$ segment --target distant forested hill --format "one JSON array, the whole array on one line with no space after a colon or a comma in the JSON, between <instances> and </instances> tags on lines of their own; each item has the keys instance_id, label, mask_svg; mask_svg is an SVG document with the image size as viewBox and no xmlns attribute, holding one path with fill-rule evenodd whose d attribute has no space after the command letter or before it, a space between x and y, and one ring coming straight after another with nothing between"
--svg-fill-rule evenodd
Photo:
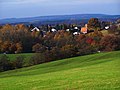
<instances>
[{"instance_id":1,"label":"distant forested hill","mask_svg":"<svg viewBox=\"0 0 120 90\"><path fill-rule=\"evenodd\" d=\"M115 21L120 18L120 15L112 15L98 14L76 14L74 15L60 15L46 16L31 17L25 18L13 18L5 19L1 19L0 22L1 25L4 24L8 23L13 24L23 23L26 24L33 24L38 25L45 24L49 24L64 23L82 23L80 22L85 23L91 18L99 18L100 20L109 21Z\"/></svg>"}]
</instances>

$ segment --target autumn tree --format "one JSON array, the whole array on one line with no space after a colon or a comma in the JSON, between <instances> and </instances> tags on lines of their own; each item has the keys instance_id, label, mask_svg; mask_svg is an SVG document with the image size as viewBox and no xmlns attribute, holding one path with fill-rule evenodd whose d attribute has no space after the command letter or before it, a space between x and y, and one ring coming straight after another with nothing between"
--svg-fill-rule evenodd
<instances>
[{"instance_id":1,"label":"autumn tree","mask_svg":"<svg viewBox=\"0 0 120 90\"><path fill-rule=\"evenodd\" d=\"M16 43L16 49L15 53L21 53L23 49L23 48L21 43Z\"/></svg>"},{"instance_id":2,"label":"autumn tree","mask_svg":"<svg viewBox=\"0 0 120 90\"><path fill-rule=\"evenodd\" d=\"M14 52L18 49L17 48L15 43L11 43L10 47L9 48L9 52L12 53L16 53Z\"/></svg>"},{"instance_id":3,"label":"autumn tree","mask_svg":"<svg viewBox=\"0 0 120 90\"><path fill-rule=\"evenodd\" d=\"M55 44L54 37L56 33L52 32L54 33L50 32L47 32L45 36L44 38L43 36L43 45L47 47L49 50L53 47L55 47Z\"/></svg>"},{"instance_id":4,"label":"autumn tree","mask_svg":"<svg viewBox=\"0 0 120 90\"><path fill-rule=\"evenodd\" d=\"M9 48L11 45L10 41L5 41L1 46L1 51L7 53L9 53Z\"/></svg>"},{"instance_id":5,"label":"autumn tree","mask_svg":"<svg viewBox=\"0 0 120 90\"><path fill-rule=\"evenodd\" d=\"M61 50L62 57L65 58L72 57L76 55L75 46L73 45L66 45L62 47Z\"/></svg>"},{"instance_id":6,"label":"autumn tree","mask_svg":"<svg viewBox=\"0 0 120 90\"><path fill-rule=\"evenodd\" d=\"M103 51L107 51L120 50L120 36L111 35L107 35L103 37L100 42L100 47L101 45L100 50Z\"/></svg>"},{"instance_id":7,"label":"autumn tree","mask_svg":"<svg viewBox=\"0 0 120 90\"><path fill-rule=\"evenodd\" d=\"M72 45L70 44L74 44L74 39L73 35L69 32L67 32L63 30L62 30L60 31L59 31L55 34L54 39L56 43L56 47L57 45L60 49L62 46L68 45L66 44Z\"/></svg>"},{"instance_id":8,"label":"autumn tree","mask_svg":"<svg viewBox=\"0 0 120 90\"><path fill-rule=\"evenodd\" d=\"M15 49L15 47L14 47L16 43L17 43L21 42L23 47L24 52L28 52L29 51L30 52L32 48L31 49L33 42L33 37L31 36L31 32L27 29L30 29L23 24L19 24L15 25L5 24L7 25L3 25L3 26L0 30L0 39L2 42L3 43L1 47L2 47L2 50L0 51L4 51L2 52L7 51L9 50L4 50L9 48L10 49L11 49L10 52L12 52L13 53ZM8 44L5 44L9 41L10 42L9 45L9 47L8 46L7 48Z\"/></svg>"},{"instance_id":9,"label":"autumn tree","mask_svg":"<svg viewBox=\"0 0 120 90\"><path fill-rule=\"evenodd\" d=\"M44 45L38 43L36 44L32 47L32 51L36 52L36 53L40 52L39 53L45 52L46 48Z\"/></svg>"},{"instance_id":10,"label":"autumn tree","mask_svg":"<svg viewBox=\"0 0 120 90\"><path fill-rule=\"evenodd\" d=\"M109 34L120 34L120 31L116 25L112 25L108 31Z\"/></svg>"},{"instance_id":11,"label":"autumn tree","mask_svg":"<svg viewBox=\"0 0 120 90\"><path fill-rule=\"evenodd\" d=\"M88 21L87 28L88 26L88 30L100 30L101 26L100 25L100 20L99 22L98 18L92 18Z\"/></svg>"}]
</instances>

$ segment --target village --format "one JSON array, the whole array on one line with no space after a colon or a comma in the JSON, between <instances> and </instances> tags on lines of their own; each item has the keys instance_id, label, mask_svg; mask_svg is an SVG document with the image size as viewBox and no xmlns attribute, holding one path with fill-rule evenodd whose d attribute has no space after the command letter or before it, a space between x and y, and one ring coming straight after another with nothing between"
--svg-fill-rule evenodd
<instances>
[{"instance_id":1,"label":"village","mask_svg":"<svg viewBox=\"0 0 120 90\"><path fill-rule=\"evenodd\" d=\"M84 26L78 25L73 25L75 24L71 25L68 25L68 26L65 24L61 25L57 26L59 25L55 25L51 26L53 25L48 25L39 27L29 26L30 27L30 31L33 32L41 32L41 34L45 35L47 31L48 32L54 32L54 33L60 30L64 30L64 31L73 33L73 35L86 34L92 32L94 32L94 28L93 30L88 30L88 28L87 24L84 24ZM99 31L104 30L109 30L111 26L112 28L112 25L105 25L107 26L103 26L102 28L99 28Z\"/></svg>"}]
</instances>

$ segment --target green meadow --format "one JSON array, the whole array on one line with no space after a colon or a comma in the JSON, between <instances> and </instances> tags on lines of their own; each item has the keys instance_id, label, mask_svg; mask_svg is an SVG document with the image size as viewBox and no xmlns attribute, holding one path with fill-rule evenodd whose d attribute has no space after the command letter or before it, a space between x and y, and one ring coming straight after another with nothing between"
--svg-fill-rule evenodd
<instances>
[{"instance_id":1,"label":"green meadow","mask_svg":"<svg viewBox=\"0 0 120 90\"><path fill-rule=\"evenodd\" d=\"M16 57L21 56L25 58L25 60L29 60L33 54L34 53L24 53L20 54L6 54L7 57L11 60L16 60ZM3 54L0 54L1 57Z\"/></svg>"},{"instance_id":2,"label":"green meadow","mask_svg":"<svg viewBox=\"0 0 120 90\"><path fill-rule=\"evenodd\" d=\"M120 90L120 51L114 51L116 52L100 53L90 55L82 56L71 58L61 60L48 63L46 63L38 65L25 68L19 69L3 72L0 73L0 90Z\"/></svg>"}]
</instances>

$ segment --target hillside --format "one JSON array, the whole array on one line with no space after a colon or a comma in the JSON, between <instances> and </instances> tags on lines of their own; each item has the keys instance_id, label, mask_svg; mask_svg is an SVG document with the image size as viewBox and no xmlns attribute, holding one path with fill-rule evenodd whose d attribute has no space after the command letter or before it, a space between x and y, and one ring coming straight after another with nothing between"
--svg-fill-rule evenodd
<instances>
[{"instance_id":1,"label":"hillside","mask_svg":"<svg viewBox=\"0 0 120 90\"><path fill-rule=\"evenodd\" d=\"M30 59L33 55L33 53L24 53L20 54L6 54L7 57L11 60L16 60L16 56L17 57L21 56L25 58L25 60L26 60ZM4 54L0 54L0 58L2 55Z\"/></svg>"},{"instance_id":2,"label":"hillside","mask_svg":"<svg viewBox=\"0 0 120 90\"><path fill-rule=\"evenodd\" d=\"M115 51L117 52L101 53L78 57L66 59L48 63L43 64L21 69L10 71L0 73L0 90L99 90L97 89L104 90L111 90L120 89L120 66L119 67L120 59L120 51Z\"/></svg>"}]
</instances>

